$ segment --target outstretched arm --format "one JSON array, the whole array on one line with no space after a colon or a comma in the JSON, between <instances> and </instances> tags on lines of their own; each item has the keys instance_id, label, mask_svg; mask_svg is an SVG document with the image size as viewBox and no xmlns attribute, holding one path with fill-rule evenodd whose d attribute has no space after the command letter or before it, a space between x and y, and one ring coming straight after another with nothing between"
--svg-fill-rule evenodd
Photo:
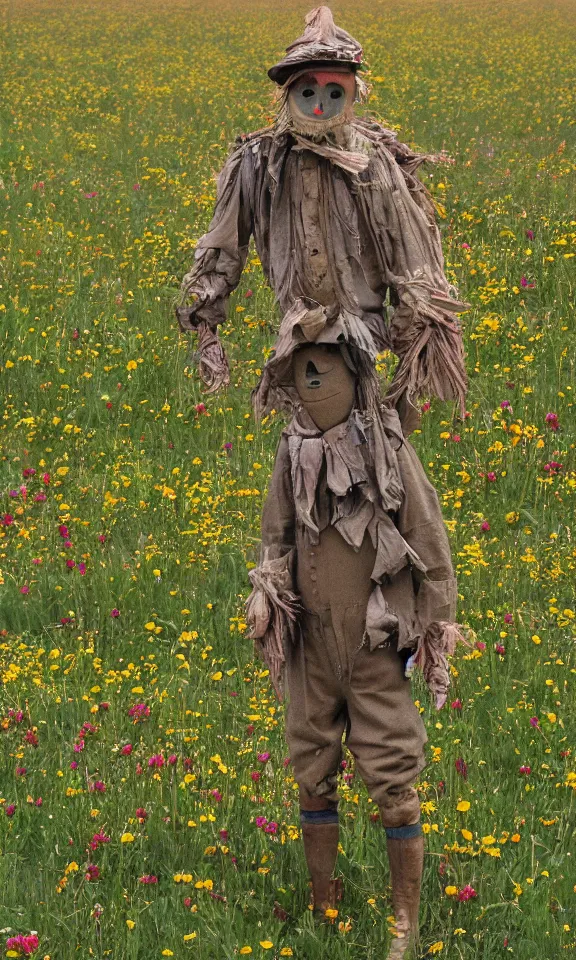
<instances>
[{"instance_id":1,"label":"outstretched arm","mask_svg":"<svg viewBox=\"0 0 576 960\"><path fill-rule=\"evenodd\" d=\"M197 243L193 267L183 278L180 290L180 306L176 311L181 328L186 331L197 329L199 336L198 350L200 375L211 392L229 382L229 368L227 359L218 337L217 326L226 321L229 295L238 285L246 260L252 227L249 191L250 179L250 156L243 145L233 151L219 175L216 205L208 232ZM195 298L189 306L183 306L188 298Z\"/></svg>"}]
</instances>

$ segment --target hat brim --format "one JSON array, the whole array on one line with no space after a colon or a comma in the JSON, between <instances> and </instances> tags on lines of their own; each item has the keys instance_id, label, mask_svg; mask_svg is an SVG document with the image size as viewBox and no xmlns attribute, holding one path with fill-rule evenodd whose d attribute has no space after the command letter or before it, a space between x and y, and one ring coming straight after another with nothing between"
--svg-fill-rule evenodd
<instances>
[{"instance_id":1,"label":"hat brim","mask_svg":"<svg viewBox=\"0 0 576 960\"><path fill-rule=\"evenodd\" d=\"M362 69L362 65L356 61L333 58L322 60L305 60L297 62L286 63L282 61L272 67L268 71L268 75L270 79L280 85L284 84L292 73L308 68L318 69L339 66L343 66L348 67L355 71Z\"/></svg>"}]
</instances>

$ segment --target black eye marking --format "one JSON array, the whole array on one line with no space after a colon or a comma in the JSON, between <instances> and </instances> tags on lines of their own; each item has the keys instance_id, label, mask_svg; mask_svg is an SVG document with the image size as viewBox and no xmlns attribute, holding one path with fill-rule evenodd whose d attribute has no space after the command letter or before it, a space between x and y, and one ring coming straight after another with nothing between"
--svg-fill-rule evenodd
<instances>
[{"instance_id":1,"label":"black eye marking","mask_svg":"<svg viewBox=\"0 0 576 960\"><path fill-rule=\"evenodd\" d=\"M311 377L318 374L318 371L315 365L312 361L308 361L306 369L306 377Z\"/></svg>"},{"instance_id":2,"label":"black eye marking","mask_svg":"<svg viewBox=\"0 0 576 960\"><path fill-rule=\"evenodd\" d=\"M314 96L314 90L310 89L311 88L306 88L306 89L302 91L302 96L309 98L313 96Z\"/></svg>"},{"instance_id":3,"label":"black eye marking","mask_svg":"<svg viewBox=\"0 0 576 960\"><path fill-rule=\"evenodd\" d=\"M333 90L330 94L331 99L335 99L333 100L340 99L342 96L342 91L338 90Z\"/></svg>"}]
</instances>

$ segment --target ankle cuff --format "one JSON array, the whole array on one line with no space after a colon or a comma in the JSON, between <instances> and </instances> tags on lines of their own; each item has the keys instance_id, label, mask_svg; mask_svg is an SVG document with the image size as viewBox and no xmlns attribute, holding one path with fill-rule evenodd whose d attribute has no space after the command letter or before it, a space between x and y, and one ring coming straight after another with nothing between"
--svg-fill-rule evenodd
<instances>
[{"instance_id":1,"label":"ankle cuff","mask_svg":"<svg viewBox=\"0 0 576 960\"><path fill-rule=\"evenodd\" d=\"M300 810L300 822L303 823L314 824L339 823L338 811L336 807L332 809L320 810L314 811Z\"/></svg>"},{"instance_id":2,"label":"ankle cuff","mask_svg":"<svg viewBox=\"0 0 576 960\"><path fill-rule=\"evenodd\" d=\"M387 838L392 839L405 840L414 838L418 836L422 835L422 826L420 822L419 823L398 827L385 827Z\"/></svg>"}]
</instances>

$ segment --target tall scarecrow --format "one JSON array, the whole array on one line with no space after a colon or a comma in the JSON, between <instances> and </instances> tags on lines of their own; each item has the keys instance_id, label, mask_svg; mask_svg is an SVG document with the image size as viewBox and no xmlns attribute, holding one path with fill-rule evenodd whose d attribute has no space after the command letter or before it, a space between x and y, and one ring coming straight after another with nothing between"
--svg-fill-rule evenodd
<instances>
[{"instance_id":1,"label":"tall scarecrow","mask_svg":"<svg viewBox=\"0 0 576 960\"><path fill-rule=\"evenodd\" d=\"M347 32L335 26L329 8L322 5L307 15L305 32L268 73L278 86L279 111L273 126L240 138L219 177L216 209L208 232L197 244L194 266L182 282L182 303L177 312L182 329L198 331L199 372L211 391L227 383L230 371L216 328L226 319L228 296L240 280L251 236L283 314L277 344L252 397L257 414L286 405L294 415L281 437L263 516L261 562L250 574L253 590L246 608L253 635L279 695L288 694L286 734L299 791L303 842L317 911L333 906L337 888L333 879L339 837L337 782L343 735L381 816L386 832L397 934L388 959L405 957L416 943L424 847L415 782L424 765L425 730L412 698L408 676L418 664L439 708L445 703L449 674L446 654L452 653L459 635L455 622L456 588L447 536L435 492L406 436L417 419L415 400L424 392L464 403L466 387L461 331L455 315L465 308L446 279L432 200L414 172L422 162L439 158L414 153L389 130L354 115L354 103L366 94L360 75L362 48ZM399 359L394 378L383 396L375 370L376 355L391 349Z\"/></svg>"}]
</instances>

